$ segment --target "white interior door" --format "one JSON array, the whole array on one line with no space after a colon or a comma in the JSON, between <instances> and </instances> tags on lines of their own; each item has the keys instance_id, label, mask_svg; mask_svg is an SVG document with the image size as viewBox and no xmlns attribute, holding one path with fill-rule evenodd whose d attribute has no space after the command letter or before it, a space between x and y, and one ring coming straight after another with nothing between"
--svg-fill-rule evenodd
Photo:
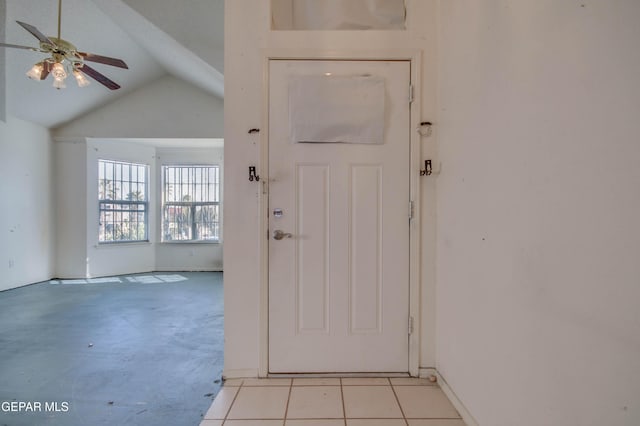
<instances>
[{"instance_id":1,"label":"white interior door","mask_svg":"<svg viewBox=\"0 0 640 426\"><path fill-rule=\"evenodd\" d=\"M271 60L269 72L269 373L408 372L409 262L409 211L410 111L409 97L410 65L409 61L335 61ZM296 138L335 140L331 143L299 143ZM282 231L280 238L273 237L277 231Z\"/></svg>"}]
</instances>

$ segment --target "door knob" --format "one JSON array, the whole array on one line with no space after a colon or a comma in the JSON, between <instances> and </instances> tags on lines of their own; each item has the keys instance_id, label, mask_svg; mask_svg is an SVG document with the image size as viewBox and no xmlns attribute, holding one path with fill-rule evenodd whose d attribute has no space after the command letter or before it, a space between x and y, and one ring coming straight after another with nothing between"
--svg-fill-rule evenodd
<instances>
[{"instance_id":1,"label":"door knob","mask_svg":"<svg viewBox=\"0 0 640 426\"><path fill-rule=\"evenodd\" d=\"M281 230L274 230L273 234L273 238L276 240L281 240L284 238L292 238L292 234L290 233L286 233Z\"/></svg>"}]
</instances>

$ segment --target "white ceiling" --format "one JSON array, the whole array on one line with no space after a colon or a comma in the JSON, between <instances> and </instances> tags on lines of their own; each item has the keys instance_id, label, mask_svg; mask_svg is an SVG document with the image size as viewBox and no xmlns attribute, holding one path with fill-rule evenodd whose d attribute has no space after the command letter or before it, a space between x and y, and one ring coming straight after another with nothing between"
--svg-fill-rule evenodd
<instances>
[{"instance_id":1,"label":"white ceiling","mask_svg":"<svg viewBox=\"0 0 640 426\"><path fill-rule=\"evenodd\" d=\"M123 59L129 66L128 70L91 62L91 66L122 86L120 90L112 91L92 80L89 87L78 88L72 78L67 79L67 89L57 90L53 88L51 78L41 82L28 79L24 73L35 63L42 59L45 54L17 49L6 49L7 112L13 116L49 127L55 127L128 93L166 74L170 74L187 81L216 96L223 97L223 44L224 0L125 0L62 0L62 38L73 43L78 50ZM7 0L6 43L38 47L38 40L17 24L16 19L33 25L46 35L57 36L57 0Z\"/></svg>"}]
</instances>

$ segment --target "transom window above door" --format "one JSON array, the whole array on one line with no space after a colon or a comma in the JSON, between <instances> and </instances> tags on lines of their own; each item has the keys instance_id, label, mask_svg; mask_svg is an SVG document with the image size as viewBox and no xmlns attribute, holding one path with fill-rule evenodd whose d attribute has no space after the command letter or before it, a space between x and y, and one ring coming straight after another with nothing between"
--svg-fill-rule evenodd
<instances>
[{"instance_id":1,"label":"transom window above door","mask_svg":"<svg viewBox=\"0 0 640 426\"><path fill-rule=\"evenodd\" d=\"M271 0L272 22L272 30L319 30L323 31L332 30L406 30L407 10L405 0Z\"/></svg>"}]
</instances>

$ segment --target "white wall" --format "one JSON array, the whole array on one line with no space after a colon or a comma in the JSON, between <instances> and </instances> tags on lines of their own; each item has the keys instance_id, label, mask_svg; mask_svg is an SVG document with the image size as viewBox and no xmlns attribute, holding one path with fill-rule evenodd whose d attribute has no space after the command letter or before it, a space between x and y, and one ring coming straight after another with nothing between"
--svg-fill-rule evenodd
<instances>
[{"instance_id":1,"label":"white wall","mask_svg":"<svg viewBox=\"0 0 640 426\"><path fill-rule=\"evenodd\" d=\"M6 78L5 53L6 49L0 49L0 121L6 123ZM6 0L0 0L0 22L4 23L0 29L0 38L4 43L6 32Z\"/></svg>"},{"instance_id":2,"label":"white wall","mask_svg":"<svg viewBox=\"0 0 640 426\"><path fill-rule=\"evenodd\" d=\"M37 125L19 120L7 114L7 122L0 122L0 197L2 208L0 208L0 291L35 282L46 280L52 277L54 260L55 216L53 200L52 141L48 130Z\"/></svg>"},{"instance_id":3,"label":"white wall","mask_svg":"<svg viewBox=\"0 0 640 426\"><path fill-rule=\"evenodd\" d=\"M90 277L125 274L155 270L155 249L154 244L158 239L153 231L156 227L158 204L157 197L151 198L152 194L156 194L156 179L150 179L156 175L155 148L143 145L102 139L87 139L86 171L86 204L84 209L86 213L87 237L87 262L86 275ZM98 197L98 163L99 159L139 163L149 165L148 193L150 197L148 207L148 242L113 244L98 244L99 226Z\"/></svg>"},{"instance_id":4,"label":"white wall","mask_svg":"<svg viewBox=\"0 0 640 426\"><path fill-rule=\"evenodd\" d=\"M233 166L226 168L225 179L226 194L225 203L225 374L230 377L236 375L257 375L260 367L260 318L261 248L260 215L261 185L247 180L247 167L261 162L261 144L265 141L264 132L256 136L247 136L248 129L263 126L264 88L263 49L305 49L309 52L326 53L350 50L359 52L386 49L419 49L423 54L422 91L412 108L421 108L424 120L432 121L436 111L436 70L437 2L430 0L408 0L409 14L407 31L339 31L325 32L303 31L270 31L271 23L268 1L242 0L226 0L225 5L225 161ZM420 367L431 367L435 366L435 300L434 296L435 260L435 207L434 180L423 180L422 193L422 298ZM422 148L425 159L435 155L435 146L426 139Z\"/></svg>"},{"instance_id":5,"label":"white wall","mask_svg":"<svg viewBox=\"0 0 640 426\"><path fill-rule=\"evenodd\" d=\"M84 140L54 142L54 177L56 217L56 251L55 276L66 278L85 277L87 264L87 172L86 168L87 156L86 144Z\"/></svg>"},{"instance_id":6,"label":"white wall","mask_svg":"<svg viewBox=\"0 0 640 426\"><path fill-rule=\"evenodd\" d=\"M207 94L182 80L166 76L54 130L56 157L56 183L62 202L58 204L58 228L65 231L58 241L57 275L62 278L111 275L158 270L222 270L222 244L178 244L167 246L160 244L157 232L159 205L152 200L150 207L150 242L112 245L97 245L98 219L96 192L97 184L97 158L108 158L118 160L140 162L150 165L153 185L158 181L160 163L156 152L157 146L186 147L165 151L178 159L192 160L194 156L219 161L222 150L212 147L207 140L223 137L223 100ZM150 193L159 202L155 186ZM193 146L205 147L195 151Z\"/></svg>"},{"instance_id":7,"label":"white wall","mask_svg":"<svg viewBox=\"0 0 640 426\"><path fill-rule=\"evenodd\" d=\"M59 138L99 137L104 138L222 138L224 134L223 107L222 99L208 94L188 83L170 76L165 76L135 91L54 130L54 137Z\"/></svg>"},{"instance_id":8,"label":"white wall","mask_svg":"<svg viewBox=\"0 0 640 426\"><path fill-rule=\"evenodd\" d=\"M74 278L95 277L153 271L222 271L222 243L164 243L160 241L161 176L160 169L163 164L217 164L224 167L222 147L200 148L158 148L152 144L162 144L161 140L138 139L137 141L99 138L90 138L85 140L60 140L55 144L56 156L56 177L58 204L58 219L57 224L60 234L57 245L58 254L57 267L57 276L61 278ZM136 243L98 244L98 159L133 162L149 165L149 241ZM206 141L184 140L185 144L212 144ZM178 139L170 143L180 143Z\"/></svg>"},{"instance_id":9,"label":"white wall","mask_svg":"<svg viewBox=\"0 0 640 426\"><path fill-rule=\"evenodd\" d=\"M640 166L640 48L640 2L633 0L597 1L475 1L447 0L440 3L440 152L443 170L438 179L437 367L481 426L634 426L640 424L640 225Z\"/></svg>"}]
</instances>

